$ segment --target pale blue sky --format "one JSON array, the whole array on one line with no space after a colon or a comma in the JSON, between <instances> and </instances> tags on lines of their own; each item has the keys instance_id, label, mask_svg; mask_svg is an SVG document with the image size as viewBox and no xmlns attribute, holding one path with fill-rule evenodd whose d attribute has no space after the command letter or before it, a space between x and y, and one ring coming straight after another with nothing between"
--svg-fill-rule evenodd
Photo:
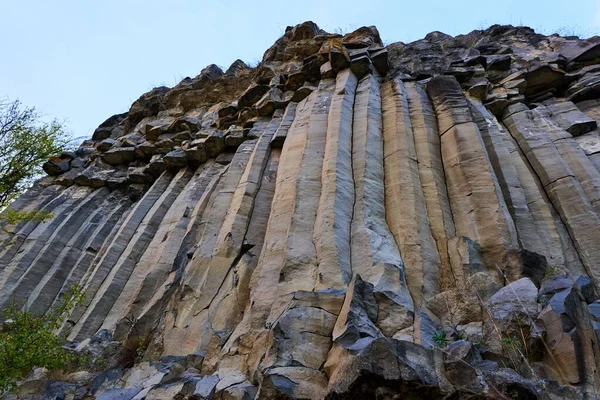
<instances>
[{"instance_id":1,"label":"pale blue sky","mask_svg":"<svg viewBox=\"0 0 600 400\"><path fill-rule=\"evenodd\" d=\"M67 120L68 127L75 136L89 136L103 120L116 113L124 112L139 95L158 85L172 86L184 77L197 75L203 67L211 63L226 67L237 58L250 62L261 59L263 53L284 31L286 26L312 19L322 28L331 32L338 30L350 31L363 25L376 25L385 43L414 41L435 29L453 35L487 27L494 23L527 25L547 34L559 29L565 32L575 31L587 36L600 33L600 0L527 0L481 1L443 0L419 1L347 0L337 1L315 0L293 1L193 0L0 0L0 37L2 41L2 57L0 63L0 96L20 100L28 106L35 106L48 115Z\"/></svg>"}]
</instances>

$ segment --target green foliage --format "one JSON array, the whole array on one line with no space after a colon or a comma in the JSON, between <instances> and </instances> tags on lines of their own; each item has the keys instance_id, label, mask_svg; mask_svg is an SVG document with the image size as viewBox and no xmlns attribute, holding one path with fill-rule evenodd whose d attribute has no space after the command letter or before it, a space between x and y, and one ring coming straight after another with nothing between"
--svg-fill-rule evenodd
<instances>
[{"instance_id":1,"label":"green foliage","mask_svg":"<svg viewBox=\"0 0 600 400\"><path fill-rule=\"evenodd\" d=\"M42 164L52 156L57 155L70 144L61 122L54 120L48 123L41 120L42 116L33 108L23 107L19 101L10 102L0 100L0 210L6 206L23 192L42 171Z\"/></svg>"},{"instance_id":2,"label":"green foliage","mask_svg":"<svg viewBox=\"0 0 600 400\"><path fill-rule=\"evenodd\" d=\"M35 367L43 367L49 370L58 370L63 369L78 359L75 353L62 347L65 342L65 338L55 333L65 318L75 306L84 300L84 293L79 285L72 285L64 296L61 303L44 316L36 316L29 312L21 310L14 302L4 310L5 316L5 324L0 335L0 393L14 389L17 381L27 377Z\"/></svg>"},{"instance_id":3,"label":"green foliage","mask_svg":"<svg viewBox=\"0 0 600 400\"><path fill-rule=\"evenodd\" d=\"M43 223L54 216L53 212L49 212L44 210L20 211L10 209L6 209L0 216L0 222L4 222L6 225L16 225L20 223L33 222ZM2 229L7 233L12 234L13 232L8 231L7 226L3 226Z\"/></svg>"},{"instance_id":4,"label":"green foliage","mask_svg":"<svg viewBox=\"0 0 600 400\"><path fill-rule=\"evenodd\" d=\"M438 331L440 332L436 332L432 337L433 342L437 345L441 347L441 346L445 346L447 342L447 339L445 333L442 331Z\"/></svg>"},{"instance_id":5,"label":"green foliage","mask_svg":"<svg viewBox=\"0 0 600 400\"><path fill-rule=\"evenodd\" d=\"M512 337L503 337L501 340L502 346L505 348L513 350L520 350L522 346L519 340L511 338Z\"/></svg>"},{"instance_id":6,"label":"green foliage","mask_svg":"<svg viewBox=\"0 0 600 400\"><path fill-rule=\"evenodd\" d=\"M6 222L9 225L14 225L23 222L44 222L49 219L53 217L53 213L42 210L24 211L19 211L8 209L0 215L0 221Z\"/></svg>"},{"instance_id":7,"label":"green foliage","mask_svg":"<svg viewBox=\"0 0 600 400\"><path fill-rule=\"evenodd\" d=\"M100 369L104 368L106 364L106 360L102 358L98 358L94 363L95 367L98 367L96 368Z\"/></svg>"}]
</instances>

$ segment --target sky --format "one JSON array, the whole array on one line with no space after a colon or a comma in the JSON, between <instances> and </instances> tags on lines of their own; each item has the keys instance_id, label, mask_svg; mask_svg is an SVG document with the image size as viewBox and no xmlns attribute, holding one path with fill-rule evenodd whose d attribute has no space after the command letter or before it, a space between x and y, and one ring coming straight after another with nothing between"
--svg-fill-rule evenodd
<instances>
[{"instance_id":1,"label":"sky","mask_svg":"<svg viewBox=\"0 0 600 400\"><path fill-rule=\"evenodd\" d=\"M47 117L63 120L72 136L89 138L96 127L111 115L127 111L132 102L155 86L173 86L186 76L195 77L203 67L213 63L226 68L238 58L248 63L257 63L267 48L284 33L286 26L311 20L327 31L345 33L365 25L376 25L385 43L415 41L436 30L455 35L485 28L496 23L529 26L542 33L578 34L587 37L600 33L600 0L482 0L478 1L450 0L409 1L357 0L329 1L325 0L279 1L210 0L0 0L0 33L2 54L0 58L0 98L12 100L18 99L25 105L35 107Z\"/></svg>"}]
</instances>

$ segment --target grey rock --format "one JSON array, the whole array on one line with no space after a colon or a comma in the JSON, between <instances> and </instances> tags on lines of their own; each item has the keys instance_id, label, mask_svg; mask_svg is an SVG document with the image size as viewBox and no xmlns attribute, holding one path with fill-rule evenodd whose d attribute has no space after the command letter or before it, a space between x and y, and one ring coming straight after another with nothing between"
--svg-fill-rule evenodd
<instances>
[{"instance_id":1,"label":"grey rock","mask_svg":"<svg viewBox=\"0 0 600 400\"><path fill-rule=\"evenodd\" d=\"M242 60L238 59L232 63L226 71L225 74L228 75L237 75L244 70L248 68L248 67Z\"/></svg>"},{"instance_id":2,"label":"grey rock","mask_svg":"<svg viewBox=\"0 0 600 400\"><path fill-rule=\"evenodd\" d=\"M146 188L144 184L130 184L128 187L127 193L130 199L135 202L139 200L144 194L146 190Z\"/></svg>"},{"instance_id":3,"label":"grey rock","mask_svg":"<svg viewBox=\"0 0 600 400\"><path fill-rule=\"evenodd\" d=\"M94 377L90 383L89 391L93 395L103 388L106 388L115 384L122 378L123 374L123 370L119 367L115 367L97 374Z\"/></svg>"},{"instance_id":4,"label":"grey rock","mask_svg":"<svg viewBox=\"0 0 600 400\"><path fill-rule=\"evenodd\" d=\"M464 340L461 340L450 343L445 352L444 366L448 380L456 387L462 389L474 392L480 392L483 388L478 372L474 365L480 364L483 361L479 352L472 343Z\"/></svg>"},{"instance_id":5,"label":"grey rock","mask_svg":"<svg viewBox=\"0 0 600 400\"><path fill-rule=\"evenodd\" d=\"M298 71L290 73L286 76L285 81L283 88L287 91L294 91L301 87L307 79L306 74L302 71Z\"/></svg>"},{"instance_id":6,"label":"grey rock","mask_svg":"<svg viewBox=\"0 0 600 400\"><path fill-rule=\"evenodd\" d=\"M332 70L336 73L343 69L347 68L350 64L350 58L348 53L346 49L342 46L335 46L330 49L329 56L329 61L331 65Z\"/></svg>"},{"instance_id":7,"label":"grey rock","mask_svg":"<svg viewBox=\"0 0 600 400\"><path fill-rule=\"evenodd\" d=\"M201 125L201 119L197 117L191 116L185 116L178 118L167 128L167 132L178 132L185 131L196 132L200 129Z\"/></svg>"},{"instance_id":8,"label":"grey rock","mask_svg":"<svg viewBox=\"0 0 600 400\"><path fill-rule=\"evenodd\" d=\"M134 398L141 390L141 388L132 387L134 388L116 388L107 390L103 392L96 396L96 400L129 400Z\"/></svg>"},{"instance_id":9,"label":"grey rock","mask_svg":"<svg viewBox=\"0 0 600 400\"><path fill-rule=\"evenodd\" d=\"M242 94L238 100L238 107L241 108L248 107L253 105L265 95L269 90L269 86L263 85L252 85L247 88L245 92Z\"/></svg>"},{"instance_id":10,"label":"grey rock","mask_svg":"<svg viewBox=\"0 0 600 400\"><path fill-rule=\"evenodd\" d=\"M109 138L106 139L102 140L97 146L98 151L103 152L107 151L113 147L120 147L122 142Z\"/></svg>"},{"instance_id":11,"label":"grey rock","mask_svg":"<svg viewBox=\"0 0 600 400\"><path fill-rule=\"evenodd\" d=\"M168 128L171 123L169 120L164 120L158 119L160 120L154 120L147 123L144 127L144 132L147 140L155 140L161 135L167 132Z\"/></svg>"},{"instance_id":12,"label":"grey rock","mask_svg":"<svg viewBox=\"0 0 600 400\"><path fill-rule=\"evenodd\" d=\"M136 133L132 133L121 137L118 141L122 143L122 147L135 147L144 142L145 140L144 136L140 134Z\"/></svg>"},{"instance_id":13,"label":"grey rock","mask_svg":"<svg viewBox=\"0 0 600 400\"><path fill-rule=\"evenodd\" d=\"M496 319L501 320L509 318L516 313L523 313L532 318L536 317L539 311L537 302L538 290L534 283L528 278L523 278L510 283L501 289L486 302L487 306L492 317Z\"/></svg>"},{"instance_id":14,"label":"grey rock","mask_svg":"<svg viewBox=\"0 0 600 400\"><path fill-rule=\"evenodd\" d=\"M41 398L45 400L60 400L68 398L80 398L84 396L87 391L87 389L83 386L66 382L54 381L50 381L46 386L42 395Z\"/></svg>"},{"instance_id":15,"label":"grey rock","mask_svg":"<svg viewBox=\"0 0 600 400\"><path fill-rule=\"evenodd\" d=\"M124 121L127 117L129 113L120 114L114 115L109 118L100 125L94 132L92 136L92 140L96 141L105 139L109 138L120 123Z\"/></svg>"},{"instance_id":16,"label":"grey rock","mask_svg":"<svg viewBox=\"0 0 600 400\"><path fill-rule=\"evenodd\" d=\"M370 71L371 67L371 61L367 54L362 56L358 57L351 60L350 65L351 70L357 78L361 78Z\"/></svg>"},{"instance_id":17,"label":"grey rock","mask_svg":"<svg viewBox=\"0 0 600 400\"><path fill-rule=\"evenodd\" d=\"M522 277L530 278L536 286L540 286L542 280L544 279L548 265L547 261L545 256L536 253L525 249L520 249L507 252L504 257L505 261L504 266L505 273L510 281L516 280Z\"/></svg>"},{"instance_id":18,"label":"grey rock","mask_svg":"<svg viewBox=\"0 0 600 400\"><path fill-rule=\"evenodd\" d=\"M53 176L57 176L68 171L71 167L68 159L63 159L56 157L51 157L47 162L43 164L42 168L47 174Z\"/></svg>"},{"instance_id":19,"label":"grey rock","mask_svg":"<svg viewBox=\"0 0 600 400\"><path fill-rule=\"evenodd\" d=\"M196 380L193 395L202 400L213 400L214 398L216 386L219 381L219 377L214 375L203 377L197 381Z\"/></svg>"},{"instance_id":20,"label":"grey rock","mask_svg":"<svg viewBox=\"0 0 600 400\"><path fill-rule=\"evenodd\" d=\"M326 79L335 77L336 74L332 67L330 62L328 61L323 64L322 64L320 68L320 72L322 79Z\"/></svg>"},{"instance_id":21,"label":"grey rock","mask_svg":"<svg viewBox=\"0 0 600 400\"><path fill-rule=\"evenodd\" d=\"M145 172L147 171L147 167L130 167L127 171L127 179L131 182L137 184L143 184L148 182L149 181L149 177Z\"/></svg>"},{"instance_id":22,"label":"grey rock","mask_svg":"<svg viewBox=\"0 0 600 400\"><path fill-rule=\"evenodd\" d=\"M509 70L511 63L511 59L510 55L489 55L482 57L482 63L487 70Z\"/></svg>"},{"instance_id":23,"label":"grey rock","mask_svg":"<svg viewBox=\"0 0 600 400\"><path fill-rule=\"evenodd\" d=\"M597 122L582 112L570 101L564 102L555 102L547 103L546 106L551 113L551 117L553 122L570 133L574 136L578 136L596 129L597 127Z\"/></svg>"},{"instance_id":24,"label":"grey rock","mask_svg":"<svg viewBox=\"0 0 600 400\"><path fill-rule=\"evenodd\" d=\"M171 151L164 156L163 160L167 168L172 168L176 169L181 168L186 166L188 161L187 159L186 152L180 148Z\"/></svg>"},{"instance_id":25,"label":"grey rock","mask_svg":"<svg viewBox=\"0 0 600 400\"><path fill-rule=\"evenodd\" d=\"M224 74L220 67L214 64L209 64L208 66L202 69L200 73L197 77L198 80L212 80L216 79L220 77Z\"/></svg>"},{"instance_id":26,"label":"grey rock","mask_svg":"<svg viewBox=\"0 0 600 400\"><path fill-rule=\"evenodd\" d=\"M135 147L120 147L118 148L113 148L109 150L102 155L102 159L109 164L113 165L117 165L129 163L135 159Z\"/></svg>"},{"instance_id":27,"label":"grey rock","mask_svg":"<svg viewBox=\"0 0 600 400\"><path fill-rule=\"evenodd\" d=\"M170 88L163 86L152 89L151 91L144 94L132 104L129 110L128 115L131 124L135 125L144 118L155 115L165 107L163 103L165 95L169 90Z\"/></svg>"},{"instance_id":28,"label":"grey rock","mask_svg":"<svg viewBox=\"0 0 600 400\"><path fill-rule=\"evenodd\" d=\"M334 341L344 348L355 349L361 348L366 346L377 338L383 336L375 324L377 317L377 303L374 294L374 288L372 284L363 281L359 275L355 275L349 286L343 306L334 328L332 337Z\"/></svg>"}]
</instances>

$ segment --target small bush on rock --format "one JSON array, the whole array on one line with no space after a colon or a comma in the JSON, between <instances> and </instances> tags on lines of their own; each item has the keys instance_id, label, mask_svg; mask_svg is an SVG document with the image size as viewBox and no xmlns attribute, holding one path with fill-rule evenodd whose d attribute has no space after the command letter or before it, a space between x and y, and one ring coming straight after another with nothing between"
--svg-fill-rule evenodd
<instances>
[{"instance_id":1,"label":"small bush on rock","mask_svg":"<svg viewBox=\"0 0 600 400\"><path fill-rule=\"evenodd\" d=\"M447 341L446 334L442 331L438 332L436 332L432 337L433 342L438 346L443 347L447 344Z\"/></svg>"},{"instance_id":2,"label":"small bush on rock","mask_svg":"<svg viewBox=\"0 0 600 400\"><path fill-rule=\"evenodd\" d=\"M49 370L57 370L64 369L78 360L76 353L63 347L65 340L63 336L56 333L65 318L75 306L83 301L84 293L79 285L72 285L60 304L50 312L43 316L37 316L27 311L21 310L21 307L14 302L4 310L5 322L0 335L0 394L14 389L18 381L27 377L35 367L43 367Z\"/></svg>"}]
</instances>

